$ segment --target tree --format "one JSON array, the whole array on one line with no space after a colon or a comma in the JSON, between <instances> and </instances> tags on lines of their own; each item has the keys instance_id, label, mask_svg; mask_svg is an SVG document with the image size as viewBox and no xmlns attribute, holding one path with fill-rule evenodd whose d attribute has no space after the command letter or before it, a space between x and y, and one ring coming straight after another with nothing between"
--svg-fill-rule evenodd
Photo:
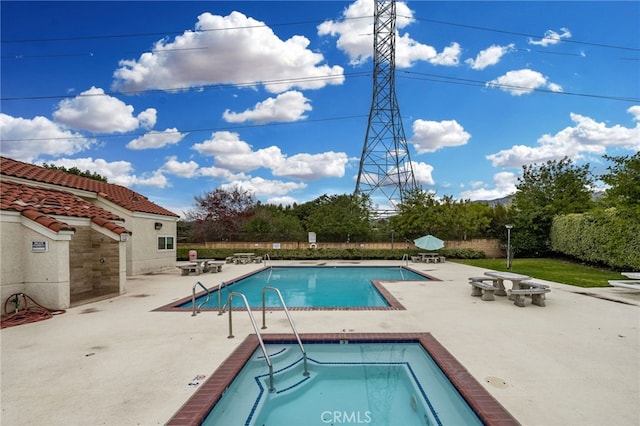
<instances>
[{"instance_id":1,"label":"tree","mask_svg":"<svg viewBox=\"0 0 640 426\"><path fill-rule=\"evenodd\" d=\"M606 190L603 202L608 206L634 210L636 214L640 213L640 151L631 156L604 156L605 159L613 162L613 165L608 167L609 173L603 174L600 178L610 187Z\"/></svg>"},{"instance_id":2,"label":"tree","mask_svg":"<svg viewBox=\"0 0 640 426\"><path fill-rule=\"evenodd\" d=\"M426 234L436 234L440 226L440 217L436 209L438 203L433 193L425 191L421 189L414 189L406 192L403 197L403 201L398 207L398 214L390 219L391 225L400 236L409 239L414 239Z\"/></svg>"},{"instance_id":3,"label":"tree","mask_svg":"<svg viewBox=\"0 0 640 426\"><path fill-rule=\"evenodd\" d=\"M286 209L281 206L258 203L254 209L254 213L243 228L247 239L258 241L269 241L273 240L290 241L300 240L307 237L306 236L298 218L293 214L290 208Z\"/></svg>"},{"instance_id":4,"label":"tree","mask_svg":"<svg viewBox=\"0 0 640 426\"><path fill-rule=\"evenodd\" d=\"M592 196L590 189L593 185L593 179L588 164L579 167L566 157L560 160L550 160L543 164L524 165L522 175L518 179L517 190L513 202L513 218L514 222L513 241L513 246L516 252L526 255L542 255L550 251L550 232L553 219L556 215L574 213L582 213L593 207Z\"/></svg>"},{"instance_id":5,"label":"tree","mask_svg":"<svg viewBox=\"0 0 640 426\"><path fill-rule=\"evenodd\" d=\"M57 166L53 164L43 163L43 168L60 171L71 174L107 183L107 178L102 176L96 172L92 172L88 170L82 171L78 168L74 166L68 169L63 166Z\"/></svg>"},{"instance_id":6,"label":"tree","mask_svg":"<svg viewBox=\"0 0 640 426\"><path fill-rule=\"evenodd\" d=\"M312 202L312 207L306 219L307 231L316 232L320 240L333 241L365 241L371 231L372 208L369 196L365 194L354 194L330 195L325 194Z\"/></svg>"},{"instance_id":7,"label":"tree","mask_svg":"<svg viewBox=\"0 0 640 426\"><path fill-rule=\"evenodd\" d=\"M219 188L202 196L195 196L195 209L186 213L186 219L193 221L193 238L197 241L215 241L236 239L244 225L252 215L256 204L254 195L249 191L234 187L231 191Z\"/></svg>"}]
</instances>

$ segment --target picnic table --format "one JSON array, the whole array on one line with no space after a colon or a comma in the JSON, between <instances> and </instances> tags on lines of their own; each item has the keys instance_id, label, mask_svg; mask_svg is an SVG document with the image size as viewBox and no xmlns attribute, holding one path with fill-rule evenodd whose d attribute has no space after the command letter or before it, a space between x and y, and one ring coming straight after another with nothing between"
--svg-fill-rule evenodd
<instances>
[{"instance_id":1,"label":"picnic table","mask_svg":"<svg viewBox=\"0 0 640 426\"><path fill-rule=\"evenodd\" d=\"M429 263L433 263L444 262L444 257L439 254L440 253L434 252L429 252L427 253L418 253L419 259L420 262Z\"/></svg>"},{"instance_id":2,"label":"picnic table","mask_svg":"<svg viewBox=\"0 0 640 426\"><path fill-rule=\"evenodd\" d=\"M224 263L215 259L194 259L188 263L177 267L181 269L183 275L189 275L192 271L197 275L208 272L220 272Z\"/></svg>"},{"instance_id":3,"label":"picnic table","mask_svg":"<svg viewBox=\"0 0 640 426\"><path fill-rule=\"evenodd\" d=\"M234 253L234 257L233 262L237 264L239 263L244 264L253 262L256 258L255 253L245 252L241 252L243 253Z\"/></svg>"},{"instance_id":4,"label":"picnic table","mask_svg":"<svg viewBox=\"0 0 640 426\"><path fill-rule=\"evenodd\" d=\"M545 307L545 294L551 291L548 285L531 281L531 277L529 276L507 272L489 271L484 276L478 277L470 277L469 282L472 286L472 296L478 297L482 297L482 300L490 301L494 300L494 295L506 296L507 294L504 284L505 280L512 282L512 287L509 291L509 300L513 300L516 306L521 307L525 306L525 296L531 296L532 300L532 304Z\"/></svg>"},{"instance_id":5,"label":"picnic table","mask_svg":"<svg viewBox=\"0 0 640 426\"><path fill-rule=\"evenodd\" d=\"M607 280L611 286L625 288L627 289L640 290L640 272L622 272L621 274L631 279L628 280Z\"/></svg>"},{"instance_id":6,"label":"picnic table","mask_svg":"<svg viewBox=\"0 0 640 426\"><path fill-rule=\"evenodd\" d=\"M495 286L496 288L495 295L501 296L505 296L507 295L504 283L505 280L512 282L512 290L520 290L522 281L527 281L532 279L530 276L508 272L489 271L484 273L484 275L496 279Z\"/></svg>"}]
</instances>

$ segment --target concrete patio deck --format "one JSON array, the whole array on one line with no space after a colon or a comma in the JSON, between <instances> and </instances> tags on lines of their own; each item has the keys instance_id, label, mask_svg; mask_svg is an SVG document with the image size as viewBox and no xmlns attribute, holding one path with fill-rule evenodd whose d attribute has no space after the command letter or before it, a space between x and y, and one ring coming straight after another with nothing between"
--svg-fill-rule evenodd
<instances>
[{"instance_id":1,"label":"concrete patio deck","mask_svg":"<svg viewBox=\"0 0 640 426\"><path fill-rule=\"evenodd\" d=\"M396 311L296 311L291 313L299 333L410 332L431 332L507 410L524 425L640 425L640 292L619 288L585 289L539 280L551 287L545 308L529 305L521 309L505 298L487 302L471 296L467 278L484 273L483 269L448 262L432 264L408 264L441 280L428 282L389 282L384 285L407 309ZM163 425L197 389L188 383L199 374L208 377L248 334L253 333L249 320L242 315L234 315L234 339L227 339L228 318L209 311L192 318L191 313L153 312L156 308L191 294L192 287L198 280L209 287L259 268L261 264L225 265L222 272L197 276L181 276L179 270L129 278L125 295L68 309L66 313L44 321L1 330L1 425ZM267 333L290 333L284 312L269 313ZM341 265L397 265L401 262L326 262L321 263ZM274 266L282 264L312 264L316 262L271 262Z\"/></svg>"}]
</instances>

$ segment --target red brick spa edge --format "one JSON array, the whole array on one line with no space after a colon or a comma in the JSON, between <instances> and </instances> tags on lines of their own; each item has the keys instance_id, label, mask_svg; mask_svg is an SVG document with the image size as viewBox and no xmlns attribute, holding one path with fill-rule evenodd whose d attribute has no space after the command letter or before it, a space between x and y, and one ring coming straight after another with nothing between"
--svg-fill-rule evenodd
<instances>
[{"instance_id":1,"label":"red brick spa edge","mask_svg":"<svg viewBox=\"0 0 640 426\"><path fill-rule=\"evenodd\" d=\"M335 343L346 340L353 343L362 342L415 341L421 344L480 418L484 424L494 426L519 425L520 423L472 377L465 367L429 333L321 333L317 334L301 334L302 342ZM170 426L196 426L201 424L209 412L243 367L250 357L259 346L257 336L252 334L247 337L212 375L200 387L196 392L166 424ZM295 336L288 334L265 334L261 336L265 343L276 342L287 342L296 343Z\"/></svg>"}]
</instances>

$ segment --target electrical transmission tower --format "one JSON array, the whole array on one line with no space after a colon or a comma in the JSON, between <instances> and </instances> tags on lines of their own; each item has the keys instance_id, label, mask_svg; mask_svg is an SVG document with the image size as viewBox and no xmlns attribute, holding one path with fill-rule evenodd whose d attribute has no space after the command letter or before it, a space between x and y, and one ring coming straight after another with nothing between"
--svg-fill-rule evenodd
<instances>
[{"instance_id":1,"label":"electrical transmission tower","mask_svg":"<svg viewBox=\"0 0 640 426\"><path fill-rule=\"evenodd\" d=\"M365 141L360 163L355 192L369 195L374 203L381 199L390 204L389 209L394 212L402 199L405 191L417 189L395 91L395 46L396 24L396 0L375 0L374 25L374 46L373 95Z\"/></svg>"}]
</instances>

